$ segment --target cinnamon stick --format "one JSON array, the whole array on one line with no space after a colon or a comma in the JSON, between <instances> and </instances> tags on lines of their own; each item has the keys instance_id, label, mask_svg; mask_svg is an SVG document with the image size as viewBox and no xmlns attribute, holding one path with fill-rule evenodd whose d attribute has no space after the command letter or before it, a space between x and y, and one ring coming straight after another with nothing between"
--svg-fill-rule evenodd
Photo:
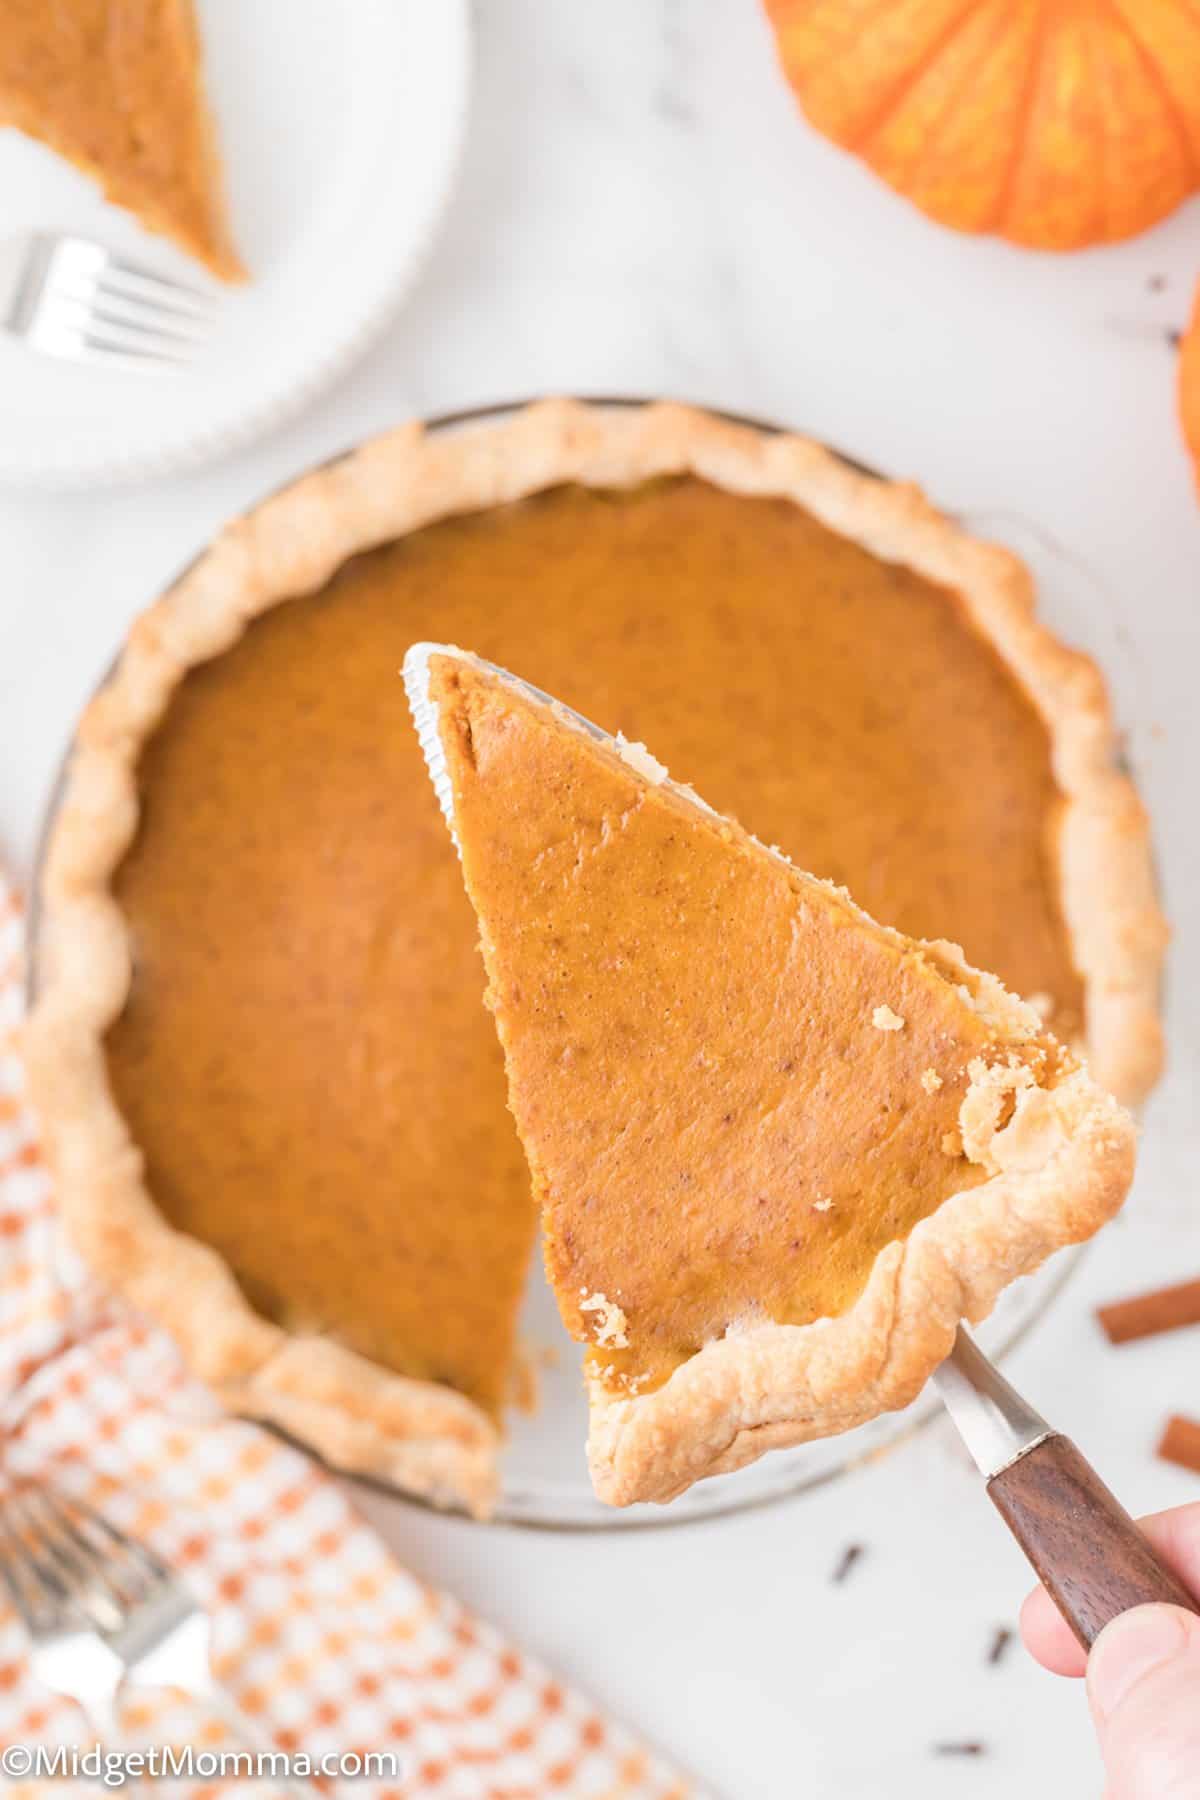
<instances>
[{"instance_id":1,"label":"cinnamon stick","mask_svg":"<svg viewBox=\"0 0 1200 1800\"><path fill-rule=\"evenodd\" d=\"M1132 1297L1097 1309L1097 1317L1111 1343L1120 1344L1164 1332L1200 1323L1200 1280L1195 1280Z\"/></svg>"},{"instance_id":2,"label":"cinnamon stick","mask_svg":"<svg viewBox=\"0 0 1200 1800\"><path fill-rule=\"evenodd\" d=\"M1196 1473L1200 1473L1200 1422L1176 1414L1168 1419L1156 1452L1160 1458Z\"/></svg>"}]
</instances>

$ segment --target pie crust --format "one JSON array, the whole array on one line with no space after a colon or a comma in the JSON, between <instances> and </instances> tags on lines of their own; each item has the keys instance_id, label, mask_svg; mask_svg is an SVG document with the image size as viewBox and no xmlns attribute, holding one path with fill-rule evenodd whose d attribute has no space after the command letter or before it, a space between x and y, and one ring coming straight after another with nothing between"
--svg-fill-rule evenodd
<instances>
[{"instance_id":1,"label":"pie crust","mask_svg":"<svg viewBox=\"0 0 1200 1800\"><path fill-rule=\"evenodd\" d=\"M320 590L346 558L451 515L485 509L569 481L603 489L686 471L734 492L792 498L833 530L956 591L1046 721L1063 805L1060 860L1064 914L1085 988L1091 1063L1098 1080L1134 1103L1152 1086L1162 1058L1157 1002L1165 932L1155 892L1145 814L1119 759L1103 681L1090 660L1059 645L1034 617L1031 577L1009 552L977 542L932 509L916 489L861 475L820 446L793 435L765 433L671 403L627 408L549 399L492 422L430 432L410 423L300 480L227 527L184 577L136 621L113 676L82 716L43 870L37 1000L27 1031L27 1060L69 1231L87 1261L124 1297L172 1331L191 1365L234 1410L275 1422L339 1465L393 1481L434 1501L486 1513L495 1497L498 1433L478 1406L440 1384L400 1377L321 1337L290 1335L253 1311L218 1254L169 1226L146 1191L140 1155L109 1092L103 1040L129 993L131 961L126 929L110 885L138 826L138 756L187 670L229 649L253 618L287 598ZM899 1287L926 1281L941 1224L927 1232L928 1255L910 1244L881 1255L863 1300L862 1383L899 1394L912 1379L902 1333L880 1360ZM724 1409L730 1353L715 1345L687 1409L695 1419ZM834 1322L806 1376L818 1395L850 1357ZM776 1430L750 1397L736 1443L714 1451L714 1466L733 1466L749 1436ZM990 1275L960 1296L967 1314L983 1310ZM771 1328L745 1354L775 1362ZM1028 1252L996 1246L997 1267ZM957 1289L941 1299L946 1318L960 1299ZM968 1194L961 1224L976 1229Z\"/></svg>"}]
</instances>

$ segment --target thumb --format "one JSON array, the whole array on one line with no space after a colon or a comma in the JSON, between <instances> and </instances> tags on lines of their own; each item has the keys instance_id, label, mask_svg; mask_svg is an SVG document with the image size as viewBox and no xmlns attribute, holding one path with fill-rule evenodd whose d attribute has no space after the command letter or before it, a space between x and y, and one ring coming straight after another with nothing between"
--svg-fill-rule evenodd
<instances>
[{"instance_id":1,"label":"thumb","mask_svg":"<svg viewBox=\"0 0 1200 1800\"><path fill-rule=\"evenodd\" d=\"M1119 1616L1104 1629L1092 1648L1087 1671L1088 1695L1105 1762L1112 1800L1193 1800L1200 1792L1200 1618L1178 1607L1158 1604L1139 1606Z\"/></svg>"}]
</instances>

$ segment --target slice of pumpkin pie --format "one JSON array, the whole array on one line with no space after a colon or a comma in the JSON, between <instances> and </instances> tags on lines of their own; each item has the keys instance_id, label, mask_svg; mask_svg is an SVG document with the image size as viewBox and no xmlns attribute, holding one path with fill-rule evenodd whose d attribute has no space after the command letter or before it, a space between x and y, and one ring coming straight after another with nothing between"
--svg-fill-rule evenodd
<instances>
[{"instance_id":1,"label":"slice of pumpkin pie","mask_svg":"<svg viewBox=\"0 0 1200 1800\"><path fill-rule=\"evenodd\" d=\"M0 126L11 125L40 140L98 182L111 202L134 213L149 230L167 235L224 280L241 280L245 274L228 226L214 130L204 88L201 51L191 0L57 0L44 5L33 3L0 6Z\"/></svg>"},{"instance_id":2,"label":"slice of pumpkin pie","mask_svg":"<svg viewBox=\"0 0 1200 1800\"><path fill-rule=\"evenodd\" d=\"M410 693L480 926L491 1006L505 1053L510 1099L543 1215L548 1269L567 1328L587 1345L591 1470L597 1494L612 1503L670 1499L700 1477L742 1466L768 1449L842 1431L911 1400L950 1347L957 1320L985 1316L1003 1287L1061 1246L1085 1238L1120 1207L1134 1168L1134 1125L1029 1008L947 943L918 942L875 922L842 891L803 872L673 782L643 748L612 740L502 671L457 651L418 645L405 664Z\"/></svg>"}]
</instances>

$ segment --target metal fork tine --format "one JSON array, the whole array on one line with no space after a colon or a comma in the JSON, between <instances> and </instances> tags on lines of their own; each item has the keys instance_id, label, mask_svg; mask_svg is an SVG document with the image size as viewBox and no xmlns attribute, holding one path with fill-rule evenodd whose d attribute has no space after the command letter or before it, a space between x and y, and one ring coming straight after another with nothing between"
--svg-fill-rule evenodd
<instances>
[{"instance_id":1,"label":"metal fork tine","mask_svg":"<svg viewBox=\"0 0 1200 1800\"><path fill-rule=\"evenodd\" d=\"M130 1600L113 1578L114 1572L102 1555L71 1535L59 1510L46 1493L28 1491L21 1497L23 1515L30 1534L36 1541L43 1567L48 1566L62 1586L64 1599L75 1604L103 1630L118 1629Z\"/></svg>"},{"instance_id":2,"label":"metal fork tine","mask_svg":"<svg viewBox=\"0 0 1200 1800\"><path fill-rule=\"evenodd\" d=\"M206 319L211 318L218 309L220 296L158 275L117 258L110 258L98 278L98 284L133 298L145 299L162 307L168 307Z\"/></svg>"},{"instance_id":3,"label":"metal fork tine","mask_svg":"<svg viewBox=\"0 0 1200 1800\"><path fill-rule=\"evenodd\" d=\"M13 1563L40 1589L43 1605L65 1605L69 1602L71 1583L69 1572L65 1574L58 1560L29 1516L26 1504L28 1495L23 1493L14 1497L7 1509L6 1527L12 1550Z\"/></svg>"},{"instance_id":4,"label":"metal fork tine","mask_svg":"<svg viewBox=\"0 0 1200 1800\"><path fill-rule=\"evenodd\" d=\"M6 1518L0 1518L0 1576L15 1608L21 1616L27 1630L33 1631L46 1610L45 1592L29 1567L24 1547L12 1529L11 1522Z\"/></svg>"},{"instance_id":5,"label":"metal fork tine","mask_svg":"<svg viewBox=\"0 0 1200 1800\"><path fill-rule=\"evenodd\" d=\"M101 355L120 356L164 367L185 368L193 359L191 354L172 345L169 340L151 340L148 336L136 341L127 340L124 335L117 336L112 327L104 326L82 334L81 345L86 352Z\"/></svg>"},{"instance_id":6,"label":"metal fork tine","mask_svg":"<svg viewBox=\"0 0 1200 1800\"><path fill-rule=\"evenodd\" d=\"M47 322L51 327L60 326L79 331L82 342L135 355L151 355L177 361L190 360L194 347L173 336L137 325L102 319L94 313L89 317L87 309L70 302L65 307L56 300L47 309Z\"/></svg>"},{"instance_id":7,"label":"metal fork tine","mask_svg":"<svg viewBox=\"0 0 1200 1800\"><path fill-rule=\"evenodd\" d=\"M67 354L82 364L117 371L127 371L141 376L176 375L189 365L185 359L149 353L135 353L110 348L104 344L80 339ZM62 355L62 349L55 345L52 353Z\"/></svg>"},{"instance_id":8,"label":"metal fork tine","mask_svg":"<svg viewBox=\"0 0 1200 1800\"><path fill-rule=\"evenodd\" d=\"M37 1545L38 1553L48 1560L65 1587L88 1578L93 1571L70 1544L64 1546L53 1514L47 1517L48 1509L43 1496L29 1490L18 1497L15 1508L20 1526L24 1529L27 1543L31 1540Z\"/></svg>"},{"instance_id":9,"label":"metal fork tine","mask_svg":"<svg viewBox=\"0 0 1200 1800\"><path fill-rule=\"evenodd\" d=\"M177 350L142 341L138 345L113 336L111 331L76 331L77 355L83 356L92 362L108 362L127 369L135 369L139 364L148 369L185 369L191 360L191 356L182 356Z\"/></svg>"},{"instance_id":10,"label":"metal fork tine","mask_svg":"<svg viewBox=\"0 0 1200 1800\"><path fill-rule=\"evenodd\" d=\"M133 1602L144 1598L150 1587L160 1579L162 1566L138 1545L89 1509L77 1503L72 1511L43 1489L39 1495L44 1514L62 1536L72 1544L93 1577L104 1576Z\"/></svg>"},{"instance_id":11,"label":"metal fork tine","mask_svg":"<svg viewBox=\"0 0 1200 1800\"><path fill-rule=\"evenodd\" d=\"M191 314L166 309L158 304L129 298L98 284L56 284L51 299L55 306L74 310L77 324L85 327L93 323L147 330L178 341L182 347L203 345L211 335L211 323Z\"/></svg>"},{"instance_id":12,"label":"metal fork tine","mask_svg":"<svg viewBox=\"0 0 1200 1800\"><path fill-rule=\"evenodd\" d=\"M170 1579L173 1573L170 1567L147 1546L128 1536L102 1515L79 1506L79 1524L84 1525L98 1537L125 1554L130 1560L140 1565L147 1575L157 1582Z\"/></svg>"},{"instance_id":13,"label":"metal fork tine","mask_svg":"<svg viewBox=\"0 0 1200 1800\"><path fill-rule=\"evenodd\" d=\"M32 1630L34 1616L32 1607L24 1590L17 1580L14 1567L10 1565L6 1558L0 1558L0 1577L14 1609L21 1618L27 1630Z\"/></svg>"}]
</instances>

